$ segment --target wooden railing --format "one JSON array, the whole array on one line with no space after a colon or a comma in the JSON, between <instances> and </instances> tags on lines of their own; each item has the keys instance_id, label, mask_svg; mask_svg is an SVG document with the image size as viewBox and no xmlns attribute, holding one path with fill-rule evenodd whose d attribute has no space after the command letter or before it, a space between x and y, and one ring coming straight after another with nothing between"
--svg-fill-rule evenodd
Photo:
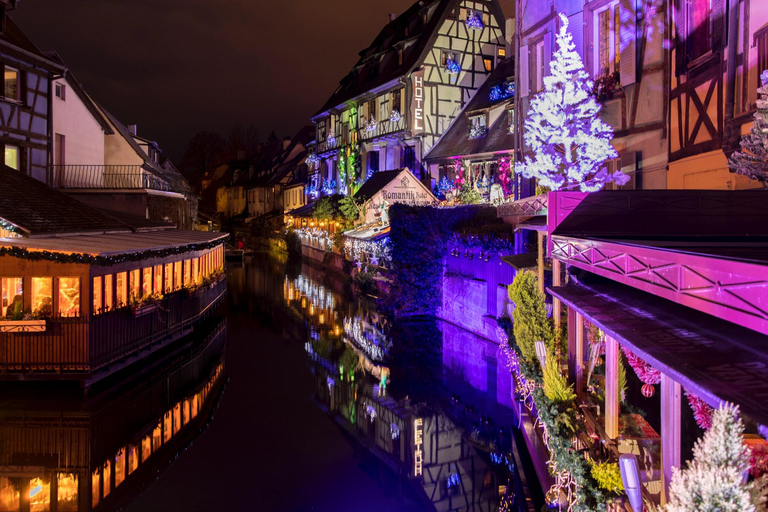
<instances>
[{"instance_id":1,"label":"wooden railing","mask_svg":"<svg viewBox=\"0 0 768 512\"><path fill-rule=\"evenodd\" d=\"M212 314L215 307L226 295L226 280L222 279L212 287L190 292L183 290L168 295L159 301L155 310L137 317L129 307L88 318L48 318L45 332L26 333L0 332L0 373L9 374L53 373L87 374L112 363L138 354L142 349L188 329Z\"/></svg>"}]
</instances>

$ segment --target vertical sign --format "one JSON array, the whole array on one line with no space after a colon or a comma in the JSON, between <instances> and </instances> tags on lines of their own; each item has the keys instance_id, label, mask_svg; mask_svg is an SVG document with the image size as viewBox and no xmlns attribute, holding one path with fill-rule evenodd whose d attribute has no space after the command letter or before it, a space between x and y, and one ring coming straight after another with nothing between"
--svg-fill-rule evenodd
<instances>
[{"instance_id":1,"label":"vertical sign","mask_svg":"<svg viewBox=\"0 0 768 512\"><path fill-rule=\"evenodd\" d=\"M411 121L410 128L411 135L421 135L424 131L424 97L425 93L424 88L424 70L421 68L411 74L411 92L410 117Z\"/></svg>"},{"instance_id":2,"label":"vertical sign","mask_svg":"<svg viewBox=\"0 0 768 512\"><path fill-rule=\"evenodd\" d=\"M418 418L414 420L414 476L421 476L423 471L423 418Z\"/></svg>"}]
</instances>

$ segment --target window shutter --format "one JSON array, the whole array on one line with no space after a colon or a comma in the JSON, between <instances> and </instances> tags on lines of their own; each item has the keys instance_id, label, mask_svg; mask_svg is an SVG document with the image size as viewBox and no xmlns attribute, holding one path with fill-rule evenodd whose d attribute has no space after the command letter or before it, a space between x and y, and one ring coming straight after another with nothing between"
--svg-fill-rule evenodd
<instances>
[{"instance_id":1,"label":"window shutter","mask_svg":"<svg viewBox=\"0 0 768 512\"><path fill-rule=\"evenodd\" d=\"M676 36L675 41L675 60L676 74L679 75L685 71L686 55L686 36L687 29L685 21L685 15L687 7L687 0L674 0L674 14L675 32Z\"/></svg>"},{"instance_id":2,"label":"window shutter","mask_svg":"<svg viewBox=\"0 0 768 512\"><path fill-rule=\"evenodd\" d=\"M711 0L712 12L712 49L715 51L719 50L725 47L726 43L726 36L725 23L726 15L725 11L724 0Z\"/></svg>"},{"instance_id":3,"label":"window shutter","mask_svg":"<svg viewBox=\"0 0 768 512\"><path fill-rule=\"evenodd\" d=\"M637 188L638 181L637 178L637 153L634 151L628 151L620 155L620 167L622 172L630 176L629 182L621 188L624 189L633 189Z\"/></svg>"},{"instance_id":4,"label":"window shutter","mask_svg":"<svg viewBox=\"0 0 768 512\"><path fill-rule=\"evenodd\" d=\"M529 93L529 49L528 45L525 45L520 48L520 64L519 68L520 72L520 96L523 98L528 97Z\"/></svg>"},{"instance_id":5,"label":"window shutter","mask_svg":"<svg viewBox=\"0 0 768 512\"><path fill-rule=\"evenodd\" d=\"M575 46L575 50L584 61L585 50L583 40L583 29L584 25L583 20L583 10L569 16L568 32L571 34L573 42Z\"/></svg>"},{"instance_id":6,"label":"window shutter","mask_svg":"<svg viewBox=\"0 0 768 512\"><path fill-rule=\"evenodd\" d=\"M620 81L621 85L629 85L635 83L636 79L636 36L637 32L636 23L636 11L635 0L622 0L619 5L620 12L619 14L621 27L620 28Z\"/></svg>"},{"instance_id":7,"label":"window shutter","mask_svg":"<svg viewBox=\"0 0 768 512\"><path fill-rule=\"evenodd\" d=\"M542 78L551 74L550 69L550 65L552 58L552 41L553 33L549 32L544 35L543 44L544 65L543 74Z\"/></svg>"}]
</instances>

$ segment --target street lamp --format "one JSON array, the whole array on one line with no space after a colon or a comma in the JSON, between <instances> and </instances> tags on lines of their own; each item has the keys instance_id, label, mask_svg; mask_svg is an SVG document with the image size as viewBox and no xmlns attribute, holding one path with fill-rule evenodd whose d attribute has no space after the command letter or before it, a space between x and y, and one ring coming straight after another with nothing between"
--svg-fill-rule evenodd
<instances>
[{"instance_id":1,"label":"street lamp","mask_svg":"<svg viewBox=\"0 0 768 512\"><path fill-rule=\"evenodd\" d=\"M643 512L643 506L642 491L637 458L636 454L624 453L619 456L619 465L626 494L632 507L635 512Z\"/></svg>"}]
</instances>

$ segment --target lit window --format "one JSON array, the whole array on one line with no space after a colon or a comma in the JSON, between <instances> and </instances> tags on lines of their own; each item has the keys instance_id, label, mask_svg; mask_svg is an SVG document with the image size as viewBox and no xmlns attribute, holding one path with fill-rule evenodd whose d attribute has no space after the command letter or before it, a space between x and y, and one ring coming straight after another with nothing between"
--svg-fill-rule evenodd
<instances>
[{"instance_id":1,"label":"lit window","mask_svg":"<svg viewBox=\"0 0 768 512\"><path fill-rule=\"evenodd\" d=\"M58 279L58 312L60 316L69 317L80 315L80 278L76 277L62 277Z\"/></svg>"},{"instance_id":2,"label":"lit window","mask_svg":"<svg viewBox=\"0 0 768 512\"><path fill-rule=\"evenodd\" d=\"M199 258L194 258L192 261L192 281L197 283L200 279L199 264Z\"/></svg>"},{"instance_id":3,"label":"lit window","mask_svg":"<svg viewBox=\"0 0 768 512\"><path fill-rule=\"evenodd\" d=\"M157 451L163 443L162 434L162 421L160 421L154 429L152 434L153 440L153 451Z\"/></svg>"},{"instance_id":4,"label":"lit window","mask_svg":"<svg viewBox=\"0 0 768 512\"><path fill-rule=\"evenodd\" d=\"M57 476L57 500L59 512L77 512L79 509L79 500L78 475L71 473L59 473Z\"/></svg>"},{"instance_id":5,"label":"lit window","mask_svg":"<svg viewBox=\"0 0 768 512\"><path fill-rule=\"evenodd\" d=\"M113 307L113 278L112 274L104 275L104 310L107 311L111 310Z\"/></svg>"},{"instance_id":6,"label":"lit window","mask_svg":"<svg viewBox=\"0 0 768 512\"><path fill-rule=\"evenodd\" d=\"M174 262L174 285L175 289L179 289L183 286L182 261Z\"/></svg>"},{"instance_id":7,"label":"lit window","mask_svg":"<svg viewBox=\"0 0 768 512\"><path fill-rule=\"evenodd\" d=\"M169 293L173 291L173 263L169 263L165 265L164 284L164 289L165 293Z\"/></svg>"},{"instance_id":8,"label":"lit window","mask_svg":"<svg viewBox=\"0 0 768 512\"><path fill-rule=\"evenodd\" d=\"M153 292L156 294L162 294L163 277L162 273L163 269L163 265L158 265L154 267L154 285Z\"/></svg>"},{"instance_id":9,"label":"lit window","mask_svg":"<svg viewBox=\"0 0 768 512\"><path fill-rule=\"evenodd\" d=\"M119 486L125 478L126 474L126 463L125 450L121 448L116 455L114 460L115 478L115 487Z\"/></svg>"},{"instance_id":10,"label":"lit window","mask_svg":"<svg viewBox=\"0 0 768 512\"><path fill-rule=\"evenodd\" d=\"M33 277L31 281L32 286L31 295L31 302L32 310L38 312L43 316L51 316L53 313L53 282L52 278L44 277Z\"/></svg>"},{"instance_id":11,"label":"lit window","mask_svg":"<svg viewBox=\"0 0 768 512\"><path fill-rule=\"evenodd\" d=\"M174 428L173 433L176 434L180 430L181 426L181 404L177 403L174 407L173 412L173 416Z\"/></svg>"},{"instance_id":12,"label":"lit window","mask_svg":"<svg viewBox=\"0 0 768 512\"><path fill-rule=\"evenodd\" d=\"M164 423L164 441L167 442L171 439L173 431L172 414L170 410L165 413L163 421Z\"/></svg>"},{"instance_id":13,"label":"lit window","mask_svg":"<svg viewBox=\"0 0 768 512\"><path fill-rule=\"evenodd\" d=\"M152 294L152 267L142 268L142 280L141 297L144 297Z\"/></svg>"},{"instance_id":14,"label":"lit window","mask_svg":"<svg viewBox=\"0 0 768 512\"><path fill-rule=\"evenodd\" d=\"M191 280L191 260L184 260L184 285L189 285Z\"/></svg>"},{"instance_id":15,"label":"lit window","mask_svg":"<svg viewBox=\"0 0 768 512\"><path fill-rule=\"evenodd\" d=\"M116 296L117 306L121 307L125 306L128 302L128 293L127 272L121 272L116 274Z\"/></svg>"},{"instance_id":16,"label":"lit window","mask_svg":"<svg viewBox=\"0 0 768 512\"><path fill-rule=\"evenodd\" d=\"M138 446L131 443L128 448L128 456L127 460L128 466L128 474L130 474L138 468L139 463Z\"/></svg>"},{"instance_id":17,"label":"lit window","mask_svg":"<svg viewBox=\"0 0 768 512\"><path fill-rule=\"evenodd\" d=\"M130 271L129 278L129 292L130 300L133 301L137 300L141 298L141 285L140 281L141 277L139 269L135 269Z\"/></svg>"},{"instance_id":18,"label":"lit window","mask_svg":"<svg viewBox=\"0 0 768 512\"><path fill-rule=\"evenodd\" d=\"M104 462L102 476L103 474L103 496L106 497L111 491L111 465L110 461Z\"/></svg>"},{"instance_id":19,"label":"lit window","mask_svg":"<svg viewBox=\"0 0 768 512\"><path fill-rule=\"evenodd\" d=\"M594 32L595 64L594 76L604 76L620 71L620 28L621 26L619 18L620 14L618 2L614 2L600 10L595 11L594 16L594 23L596 28Z\"/></svg>"},{"instance_id":20,"label":"lit window","mask_svg":"<svg viewBox=\"0 0 768 512\"><path fill-rule=\"evenodd\" d=\"M5 65L4 70L4 98L18 101L20 98L20 74L19 70Z\"/></svg>"},{"instance_id":21,"label":"lit window","mask_svg":"<svg viewBox=\"0 0 768 512\"><path fill-rule=\"evenodd\" d=\"M93 310L94 314L100 314L103 307L103 280L101 276L93 277Z\"/></svg>"},{"instance_id":22,"label":"lit window","mask_svg":"<svg viewBox=\"0 0 768 512\"><path fill-rule=\"evenodd\" d=\"M486 72L490 72L493 71L493 59L489 57L485 57L484 56L483 61L484 68Z\"/></svg>"},{"instance_id":23,"label":"lit window","mask_svg":"<svg viewBox=\"0 0 768 512\"><path fill-rule=\"evenodd\" d=\"M470 117L470 125L469 138L477 138L482 136L487 133L487 123L485 114Z\"/></svg>"},{"instance_id":24,"label":"lit window","mask_svg":"<svg viewBox=\"0 0 768 512\"><path fill-rule=\"evenodd\" d=\"M22 278L2 278L0 281L0 291L1 297L0 302L1 308L0 313L0 317L5 316L11 317L23 315L23 303Z\"/></svg>"},{"instance_id":25,"label":"lit window","mask_svg":"<svg viewBox=\"0 0 768 512\"><path fill-rule=\"evenodd\" d=\"M188 424L190 420L190 400L186 398L183 402L182 416L182 420L184 425Z\"/></svg>"},{"instance_id":26,"label":"lit window","mask_svg":"<svg viewBox=\"0 0 768 512\"><path fill-rule=\"evenodd\" d=\"M98 505L100 498L100 489L101 485L100 470L96 469L92 474L92 483L91 487L92 499L92 508Z\"/></svg>"},{"instance_id":27,"label":"lit window","mask_svg":"<svg viewBox=\"0 0 768 512\"><path fill-rule=\"evenodd\" d=\"M502 47L499 47L497 50L497 57L501 60L505 58L506 56L506 49Z\"/></svg>"},{"instance_id":28,"label":"lit window","mask_svg":"<svg viewBox=\"0 0 768 512\"><path fill-rule=\"evenodd\" d=\"M15 170L19 170L20 167L19 156L20 151L18 146L12 145L5 145L4 154L4 161L5 165Z\"/></svg>"},{"instance_id":29,"label":"lit window","mask_svg":"<svg viewBox=\"0 0 768 512\"><path fill-rule=\"evenodd\" d=\"M152 440L151 434L147 434L143 439L142 437L141 446L141 461L142 463L146 462L149 457L151 456L152 452L152 444L151 440Z\"/></svg>"},{"instance_id":30,"label":"lit window","mask_svg":"<svg viewBox=\"0 0 768 512\"><path fill-rule=\"evenodd\" d=\"M4 510L19 510L20 502L20 492L18 486L13 484L8 477L0 477L0 505L2 505Z\"/></svg>"}]
</instances>

